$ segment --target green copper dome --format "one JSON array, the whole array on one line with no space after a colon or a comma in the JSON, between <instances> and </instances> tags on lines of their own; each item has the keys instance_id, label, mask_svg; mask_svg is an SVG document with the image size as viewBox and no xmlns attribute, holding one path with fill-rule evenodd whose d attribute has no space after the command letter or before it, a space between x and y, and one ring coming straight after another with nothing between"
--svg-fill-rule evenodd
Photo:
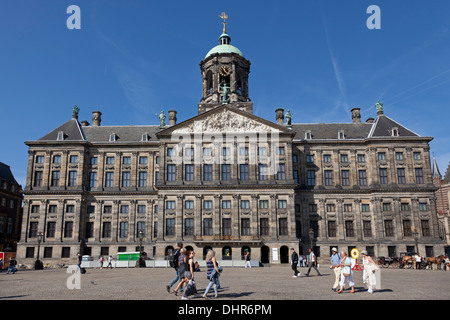
<instances>
[{"instance_id":1,"label":"green copper dome","mask_svg":"<svg viewBox=\"0 0 450 320\"><path fill-rule=\"evenodd\" d=\"M231 39L227 33L222 33L222 34L219 38L219 42L220 44L216 46L209 51L205 57L205 59L211 55L217 53L235 53L243 57L244 57L243 53L237 48L234 46L229 44Z\"/></svg>"}]
</instances>

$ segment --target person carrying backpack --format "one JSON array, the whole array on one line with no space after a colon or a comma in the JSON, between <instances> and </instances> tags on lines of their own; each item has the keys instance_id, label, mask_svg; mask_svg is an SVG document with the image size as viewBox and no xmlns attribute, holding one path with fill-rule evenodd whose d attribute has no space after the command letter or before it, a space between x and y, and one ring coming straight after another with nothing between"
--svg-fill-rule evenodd
<instances>
[{"instance_id":1,"label":"person carrying backpack","mask_svg":"<svg viewBox=\"0 0 450 320\"><path fill-rule=\"evenodd\" d=\"M170 293L170 290L171 288L176 282L181 280L181 278L179 272L178 259L180 254L180 250L183 248L183 244L182 242L178 242L177 246L179 247L177 249L171 257L169 257L169 265L175 269L176 276L175 274L175 276L172 280L166 287L167 292Z\"/></svg>"}]
</instances>

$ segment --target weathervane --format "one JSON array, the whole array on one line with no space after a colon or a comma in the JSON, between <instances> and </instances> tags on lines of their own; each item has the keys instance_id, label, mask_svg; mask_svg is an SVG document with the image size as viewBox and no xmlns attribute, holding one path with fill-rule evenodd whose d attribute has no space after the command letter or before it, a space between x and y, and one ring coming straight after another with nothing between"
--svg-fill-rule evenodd
<instances>
[{"instance_id":1,"label":"weathervane","mask_svg":"<svg viewBox=\"0 0 450 320\"><path fill-rule=\"evenodd\" d=\"M228 18L228 17L225 12L222 12L221 15L218 16L222 19L223 19L223 33L226 33L226 23L227 25L226 21Z\"/></svg>"}]
</instances>

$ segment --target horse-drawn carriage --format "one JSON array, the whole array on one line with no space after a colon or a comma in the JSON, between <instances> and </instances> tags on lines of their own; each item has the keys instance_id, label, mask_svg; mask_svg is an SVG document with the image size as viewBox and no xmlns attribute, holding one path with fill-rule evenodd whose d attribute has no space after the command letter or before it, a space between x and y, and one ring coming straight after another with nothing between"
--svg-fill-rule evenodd
<instances>
[{"instance_id":1,"label":"horse-drawn carriage","mask_svg":"<svg viewBox=\"0 0 450 320\"><path fill-rule=\"evenodd\" d=\"M383 256L379 256L377 262L379 267L387 268L392 267L394 268L398 268L399 264L399 262L398 258L387 257Z\"/></svg>"}]
</instances>

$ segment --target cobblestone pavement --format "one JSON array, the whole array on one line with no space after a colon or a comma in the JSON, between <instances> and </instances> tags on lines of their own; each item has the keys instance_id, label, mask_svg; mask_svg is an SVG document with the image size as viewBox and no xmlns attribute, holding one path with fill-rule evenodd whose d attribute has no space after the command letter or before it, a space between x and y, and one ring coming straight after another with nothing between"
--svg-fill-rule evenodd
<instances>
[{"instance_id":1,"label":"cobblestone pavement","mask_svg":"<svg viewBox=\"0 0 450 320\"><path fill-rule=\"evenodd\" d=\"M270 267L245 269L241 268L225 268L220 280L222 287L216 300L343 300L450 300L450 272L438 270L415 270L381 269L381 289L372 294L368 293L362 281L362 271L354 271L356 293L352 295L348 289L339 295L330 289L334 281L334 275L330 269L323 267L318 268L323 276L318 276L313 268L309 277L305 277L307 268L299 268L302 275L298 278L292 278L293 273L289 265L278 265ZM0 273L0 300L165 300L180 300L182 297L167 293L166 286L174 276L174 270L170 268L146 268L88 269L86 274L81 275L80 289L69 289L67 283L73 287L76 282L69 278L74 274L66 272L70 269L20 270L15 274ZM204 267L200 272L194 273L199 293L203 293L208 283ZM205 300L199 297L190 301ZM213 296L213 289L208 295Z\"/></svg>"}]
</instances>

